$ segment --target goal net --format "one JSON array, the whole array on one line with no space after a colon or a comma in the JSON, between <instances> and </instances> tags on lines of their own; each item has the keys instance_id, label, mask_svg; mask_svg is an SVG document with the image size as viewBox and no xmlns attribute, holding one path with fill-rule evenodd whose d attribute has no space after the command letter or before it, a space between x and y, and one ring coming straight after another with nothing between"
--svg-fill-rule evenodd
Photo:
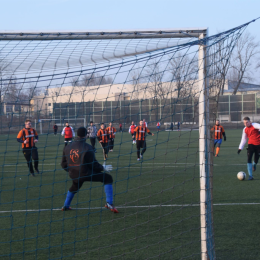
<instances>
[{"instance_id":1,"label":"goal net","mask_svg":"<svg viewBox=\"0 0 260 260\"><path fill-rule=\"evenodd\" d=\"M233 46L249 23L209 37L206 29L112 32L50 33L0 33L1 113L0 131L1 135L0 223L0 253L1 259L154 259L215 259L214 246L212 199L212 174L210 150L211 141L208 126L214 115L209 111L209 97L218 95L224 80ZM120 213L114 214L104 207L107 200L103 182L86 181L74 196L70 211L61 211L72 182L69 174L61 166L65 138L59 134L67 121L77 134L78 127L89 127L91 120L98 130L102 122L108 127L111 121L116 129L113 152L109 152L106 165L112 165L114 169L110 173L113 179L113 203ZM38 133L38 141L36 145L38 152L39 174L31 175L18 133L28 118L32 120L32 126ZM138 158L137 149L129 132L132 121L138 126L143 119L153 135L146 136L146 151L141 149L142 158ZM103 164L102 148L97 140L95 154L97 161ZM58 126L58 135L54 134L54 125Z\"/></svg>"}]
</instances>

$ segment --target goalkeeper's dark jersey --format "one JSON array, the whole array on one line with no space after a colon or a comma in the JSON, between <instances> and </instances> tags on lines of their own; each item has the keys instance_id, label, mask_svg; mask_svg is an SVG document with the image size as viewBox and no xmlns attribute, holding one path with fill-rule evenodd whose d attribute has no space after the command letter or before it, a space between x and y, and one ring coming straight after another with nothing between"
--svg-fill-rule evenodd
<instances>
[{"instance_id":1,"label":"goalkeeper's dark jersey","mask_svg":"<svg viewBox=\"0 0 260 260\"><path fill-rule=\"evenodd\" d=\"M63 169L69 172L70 178L75 179L75 181L80 177L94 174L99 173L103 170L103 166L96 161L95 155L92 146L86 143L86 139L77 137L71 144L64 147L62 160L61 165Z\"/></svg>"}]
</instances>

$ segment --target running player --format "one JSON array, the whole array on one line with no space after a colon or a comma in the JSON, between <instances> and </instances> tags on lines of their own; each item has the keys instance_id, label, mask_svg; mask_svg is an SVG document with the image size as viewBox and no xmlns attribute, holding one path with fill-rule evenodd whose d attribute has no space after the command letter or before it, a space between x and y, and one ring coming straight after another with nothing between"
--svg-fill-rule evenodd
<instances>
[{"instance_id":1,"label":"running player","mask_svg":"<svg viewBox=\"0 0 260 260\"><path fill-rule=\"evenodd\" d=\"M146 142L145 137L146 139L146 133L150 135L154 136L154 134L150 132L150 130L146 127L144 126L144 122L142 121L140 121L139 126L135 128L136 138L137 156L137 160L140 161L140 158L143 158L143 154L145 153L146 149ZM140 156L140 149L143 148L141 154Z\"/></svg>"},{"instance_id":2,"label":"running player","mask_svg":"<svg viewBox=\"0 0 260 260\"><path fill-rule=\"evenodd\" d=\"M113 179L111 175L106 172L112 171L112 165L102 165L97 162L95 156L92 146L86 143L87 128L80 127L77 132L77 137L71 145L64 147L62 160L61 165L64 170L68 172L70 177L72 180L72 184L67 194L62 211L71 210L70 204L73 199L74 195L79 191L82 186L84 182L100 182L104 184L104 189L106 196L106 202L105 207L114 213L118 213L118 210L114 207L113 202Z\"/></svg>"},{"instance_id":3,"label":"running player","mask_svg":"<svg viewBox=\"0 0 260 260\"><path fill-rule=\"evenodd\" d=\"M113 123L111 122L110 121L109 125L110 126L105 129L107 130L109 135L108 135L109 151L112 152L113 152L114 142L114 140L116 132L116 128L114 126L113 128Z\"/></svg>"},{"instance_id":4,"label":"running player","mask_svg":"<svg viewBox=\"0 0 260 260\"><path fill-rule=\"evenodd\" d=\"M106 161L106 160L108 156L108 148L109 150L108 141L108 132L105 128L105 127L104 123L101 123L101 127L98 131L97 133L97 137L103 150L104 161Z\"/></svg>"},{"instance_id":5,"label":"running player","mask_svg":"<svg viewBox=\"0 0 260 260\"><path fill-rule=\"evenodd\" d=\"M61 135L64 136L64 140L65 146L69 143L73 142L72 141L72 138L75 137L75 133L73 129L69 124L70 123L66 122L66 126L64 127L62 132Z\"/></svg>"},{"instance_id":6,"label":"running player","mask_svg":"<svg viewBox=\"0 0 260 260\"><path fill-rule=\"evenodd\" d=\"M145 120L144 118L143 120L143 125L146 127L148 127L148 125L146 121Z\"/></svg>"},{"instance_id":7,"label":"running player","mask_svg":"<svg viewBox=\"0 0 260 260\"><path fill-rule=\"evenodd\" d=\"M224 141L226 141L226 136L225 131L223 127L223 126L220 125L220 121L218 120L217 119L215 125L211 130L213 133L214 131L214 148L216 147L215 157L216 157L220 156L218 155L220 150L220 148L222 141L222 136L224 137Z\"/></svg>"},{"instance_id":8,"label":"running player","mask_svg":"<svg viewBox=\"0 0 260 260\"><path fill-rule=\"evenodd\" d=\"M38 135L36 131L36 130L31 127L31 121L32 120L28 119L25 122L25 128L24 128L18 133L17 137L17 141L21 143L22 143L22 147L24 156L27 162L28 167L32 176L35 176L34 171L35 170L39 174L38 166L38 162L39 158L38 157L38 153L37 149L35 145L38 141ZM32 158L34 161L34 170L32 163Z\"/></svg>"},{"instance_id":9,"label":"running player","mask_svg":"<svg viewBox=\"0 0 260 260\"><path fill-rule=\"evenodd\" d=\"M134 121L132 121L132 123L129 128L129 134L133 135L132 136L133 142L132 144L136 144L135 134L136 136L135 132L136 124L135 126Z\"/></svg>"},{"instance_id":10,"label":"running player","mask_svg":"<svg viewBox=\"0 0 260 260\"><path fill-rule=\"evenodd\" d=\"M251 122L249 117L244 117L243 120L244 126L245 126L242 133L242 138L239 146L238 153L239 154L244 147L248 139L247 158L247 167L249 176L248 180L254 180L253 176L252 171L255 171L257 163L258 163L260 151L260 136L259 134L260 124ZM254 160L252 165L252 160L254 154Z\"/></svg>"}]
</instances>

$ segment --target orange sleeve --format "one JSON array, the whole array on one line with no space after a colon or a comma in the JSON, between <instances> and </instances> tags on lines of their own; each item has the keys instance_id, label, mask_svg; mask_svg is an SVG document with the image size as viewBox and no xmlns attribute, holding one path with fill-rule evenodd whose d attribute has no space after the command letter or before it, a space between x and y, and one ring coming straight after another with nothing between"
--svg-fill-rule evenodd
<instances>
[{"instance_id":1,"label":"orange sleeve","mask_svg":"<svg viewBox=\"0 0 260 260\"><path fill-rule=\"evenodd\" d=\"M213 128L212 126L211 131L214 131L214 127Z\"/></svg>"},{"instance_id":2,"label":"orange sleeve","mask_svg":"<svg viewBox=\"0 0 260 260\"><path fill-rule=\"evenodd\" d=\"M23 130L22 130L18 133L17 138L20 139L23 137Z\"/></svg>"},{"instance_id":3,"label":"orange sleeve","mask_svg":"<svg viewBox=\"0 0 260 260\"><path fill-rule=\"evenodd\" d=\"M33 131L35 131L35 135L38 136L38 134L36 130Z\"/></svg>"},{"instance_id":4,"label":"orange sleeve","mask_svg":"<svg viewBox=\"0 0 260 260\"><path fill-rule=\"evenodd\" d=\"M98 130L97 135L98 138L100 135L100 130Z\"/></svg>"},{"instance_id":5,"label":"orange sleeve","mask_svg":"<svg viewBox=\"0 0 260 260\"><path fill-rule=\"evenodd\" d=\"M114 132L116 132L116 128L114 126Z\"/></svg>"},{"instance_id":6,"label":"orange sleeve","mask_svg":"<svg viewBox=\"0 0 260 260\"><path fill-rule=\"evenodd\" d=\"M146 129L146 132L149 133L150 133L150 131L147 127Z\"/></svg>"},{"instance_id":7,"label":"orange sleeve","mask_svg":"<svg viewBox=\"0 0 260 260\"><path fill-rule=\"evenodd\" d=\"M134 131L137 132L138 131L138 127L136 127Z\"/></svg>"}]
</instances>

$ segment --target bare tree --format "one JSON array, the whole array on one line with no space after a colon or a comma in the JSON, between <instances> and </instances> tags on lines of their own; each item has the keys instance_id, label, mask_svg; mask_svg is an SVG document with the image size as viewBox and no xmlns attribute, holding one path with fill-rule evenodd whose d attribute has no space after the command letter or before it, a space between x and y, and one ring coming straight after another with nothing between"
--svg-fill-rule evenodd
<instances>
[{"instance_id":1,"label":"bare tree","mask_svg":"<svg viewBox=\"0 0 260 260\"><path fill-rule=\"evenodd\" d=\"M141 72L138 70L134 70L136 71L132 71L131 75L130 73L131 82L133 87L132 88L131 99L138 99L139 97L139 96L141 89L142 84L141 81Z\"/></svg>"},{"instance_id":2,"label":"bare tree","mask_svg":"<svg viewBox=\"0 0 260 260\"><path fill-rule=\"evenodd\" d=\"M235 82L236 82L233 88L233 95L237 95L236 94L242 82L247 82L252 79L252 73L254 60L260 52L259 49L259 42L256 42L255 37L253 36L248 32L242 35L238 40L232 55L231 62L231 64L229 72L229 79Z\"/></svg>"},{"instance_id":3,"label":"bare tree","mask_svg":"<svg viewBox=\"0 0 260 260\"><path fill-rule=\"evenodd\" d=\"M185 97L191 94L194 88L193 86L195 82L196 78L196 72L198 69L197 59L196 57L190 58L189 56L181 54L180 52L177 56L172 58L170 62L170 71L172 75L171 80L174 84L173 85L177 92L177 98L184 97Z\"/></svg>"},{"instance_id":4,"label":"bare tree","mask_svg":"<svg viewBox=\"0 0 260 260\"><path fill-rule=\"evenodd\" d=\"M101 85L110 84L114 81L113 80L112 78L108 76L104 76L98 73L92 73L94 74L85 75L82 77L80 81L79 81L81 86L94 86Z\"/></svg>"}]
</instances>

